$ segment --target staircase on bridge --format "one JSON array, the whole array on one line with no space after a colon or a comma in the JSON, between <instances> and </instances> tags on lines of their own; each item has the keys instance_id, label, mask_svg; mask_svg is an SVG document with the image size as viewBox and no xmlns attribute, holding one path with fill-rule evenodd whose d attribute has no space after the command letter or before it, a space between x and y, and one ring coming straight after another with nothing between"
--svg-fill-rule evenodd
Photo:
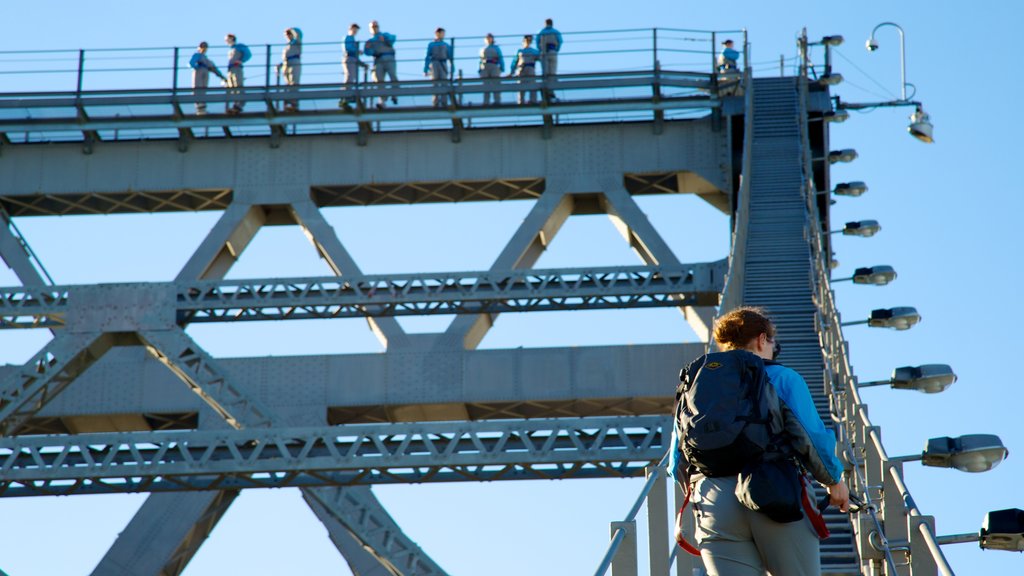
<instances>
[{"instance_id":1,"label":"staircase on bridge","mask_svg":"<svg viewBox=\"0 0 1024 576\"><path fill-rule=\"evenodd\" d=\"M823 421L831 428L832 421L824 379L824 362L815 323L816 308L814 300L812 257L807 235L809 228L801 132L802 117L799 99L798 78L760 78L753 81L753 132L751 174L744 176L749 178L749 219L746 235L743 304L764 307L771 313L778 330L777 337L783 348L779 361L800 373L806 380ZM825 574L860 574L850 521L847 516L830 507L826 514L826 521L832 536L821 544L822 567Z\"/></svg>"}]
</instances>

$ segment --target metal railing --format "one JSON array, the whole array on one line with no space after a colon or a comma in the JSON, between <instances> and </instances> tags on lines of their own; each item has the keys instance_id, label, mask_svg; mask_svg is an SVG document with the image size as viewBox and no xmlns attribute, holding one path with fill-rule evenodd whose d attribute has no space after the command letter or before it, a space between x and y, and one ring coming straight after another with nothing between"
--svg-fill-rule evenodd
<instances>
[{"instance_id":1,"label":"metal railing","mask_svg":"<svg viewBox=\"0 0 1024 576\"><path fill-rule=\"evenodd\" d=\"M17 92L74 92L147 88L189 90L189 60L195 50L194 46L0 51L0 74L5 86L23 88ZM658 68L714 71L719 39L735 36L738 44L746 45L746 30L719 31L667 28L639 28L564 32L564 48L559 54L560 73L575 74L593 71L595 60L600 59L600 70L608 72ZM342 77L342 35L336 41L322 42L303 41L302 76L313 84L339 83ZM246 65L247 86L270 86L279 82L275 70L285 43L248 44L254 55ZM483 39L482 35L478 37L448 37L454 54L451 78L476 76ZM400 34L395 44L399 76L421 78L426 46L432 38L402 38ZM495 35L496 44L503 47L506 64L510 64L522 38L521 34ZM217 64L220 54L226 56L227 46L210 46L209 55Z\"/></svg>"},{"instance_id":2,"label":"metal railing","mask_svg":"<svg viewBox=\"0 0 1024 576\"><path fill-rule=\"evenodd\" d=\"M857 380L850 365L846 343L842 333L840 316L831 287L827 254L822 245L823 227L815 201L818 196L814 181L806 108L809 77L807 65L801 65L800 78L801 130L805 194L809 215L807 235L811 245L812 275L817 311L816 323L825 364L825 378L841 454L853 475L848 480L852 494L859 495L866 505L852 524L862 568L873 574L883 573L889 576L931 574L939 571L946 576L954 574L939 546L934 531L934 517L921 515L904 482L901 463L889 459L882 444L878 427L872 425L857 389ZM897 553L905 557L897 560Z\"/></svg>"},{"instance_id":3,"label":"metal railing","mask_svg":"<svg viewBox=\"0 0 1024 576\"><path fill-rule=\"evenodd\" d=\"M0 52L0 80L20 90L0 93L0 142L7 144L59 141L102 141L147 138L183 138L357 132L362 136L372 131L526 125L605 121L666 120L694 117L717 105L718 86L734 81L720 78L715 68L717 41L727 35L746 45L745 31L723 32L659 28L568 32L559 59L559 75L523 79L507 76L489 81L476 77L482 40L455 37L448 40L455 46L451 78L440 83L423 78L421 51L428 39L397 40L399 82L372 83L366 72L354 84L342 84L342 52L338 42L304 42L302 81L298 86L283 86L274 72L280 43L252 47L255 55L245 68L247 77L244 88L212 87L194 95L188 75L191 47ZM508 44L521 36L498 36L498 44L505 43L507 70L516 52ZM486 93L504 94L503 105L483 105ZM243 103L245 113L230 116L225 113L230 103ZM193 115L192 105L209 103L210 115ZM516 104L517 97L538 94L537 103ZM298 103L299 113L284 109L285 100ZM438 109L431 100L442 95L446 104ZM387 110L374 105L387 101Z\"/></svg>"}]
</instances>

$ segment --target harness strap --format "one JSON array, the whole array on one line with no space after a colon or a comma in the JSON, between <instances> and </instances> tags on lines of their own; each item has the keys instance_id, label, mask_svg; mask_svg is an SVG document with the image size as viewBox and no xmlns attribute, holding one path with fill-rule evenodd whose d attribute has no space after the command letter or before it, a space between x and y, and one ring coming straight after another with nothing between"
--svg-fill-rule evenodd
<instances>
[{"instance_id":1,"label":"harness strap","mask_svg":"<svg viewBox=\"0 0 1024 576\"><path fill-rule=\"evenodd\" d=\"M685 534L682 528L683 524L683 512L690 502L691 494L691 486L688 481L685 486L685 498L683 503L676 516L675 525L675 539L678 545L684 549L688 553L695 556L701 556L700 551L686 540Z\"/></svg>"},{"instance_id":2,"label":"harness strap","mask_svg":"<svg viewBox=\"0 0 1024 576\"><path fill-rule=\"evenodd\" d=\"M802 491L801 496L801 504L805 514L810 521L816 532L820 540L825 540L831 535L826 525L822 514L815 505L808 494L806 478L801 477L801 484Z\"/></svg>"}]
</instances>

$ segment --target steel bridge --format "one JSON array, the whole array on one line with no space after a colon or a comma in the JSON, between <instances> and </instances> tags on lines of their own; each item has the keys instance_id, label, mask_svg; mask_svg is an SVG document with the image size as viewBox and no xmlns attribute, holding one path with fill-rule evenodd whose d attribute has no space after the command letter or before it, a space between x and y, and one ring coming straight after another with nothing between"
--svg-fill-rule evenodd
<instances>
[{"instance_id":1,"label":"steel bridge","mask_svg":"<svg viewBox=\"0 0 1024 576\"><path fill-rule=\"evenodd\" d=\"M657 466L667 449L675 375L683 362L704 352L715 311L747 303L771 309L787 347L781 360L806 376L823 417L837 431L852 488L873 503L860 516L828 515L833 536L820 547L826 574L930 573L941 563L929 517L919 515L860 405L829 286L829 206L828 131L829 93L805 75L770 79L718 74L712 67L673 68L660 61L671 33L699 39L705 63L713 59L714 34L665 30L649 64L623 71L572 73L541 81L544 97L536 106L507 103L523 86L503 79L506 105L474 105L485 85L455 77L448 83L400 82L390 86L309 84L289 93L267 81L238 96L214 89L204 97L213 106L240 98L250 104L240 116L189 114L198 97L179 87L176 49L173 88L109 90L83 88L85 53L80 54L75 91L0 95L0 255L24 285L0 289L0 329L47 328L54 338L23 366L0 367L0 497L138 492L152 493L92 574L153 576L180 574L241 489L298 486L355 574L445 574L444 569L402 531L372 493L373 484L644 476L662 495L651 503L651 574L669 574L664 477ZM365 275L320 210L325 207L504 200L532 202L531 210L487 271ZM54 283L13 222L37 216L195 211L219 211L219 220L172 282L69 285ZM476 350L500 313L641 307L676 307L703 341L683 344L496 350ZM386 350L380 354L222 359L211 356L183 330L189 324L364 317ZM696 194L732 219L732 249L715 262L681 263L635 201L646 194ZM582 214L607 214L644 264L606 268L537 269L533 267L567 218ZM335 273L334 277L225 280L225 276L262 226L298 225ZM395 316L456 314L448 329L435 334L406 334ZM445 109L419 105L436 92L453 96ZM285 97L300 101L299 113L279 114L277 103ZM378 110L364 103L394 95L404 104ZM691 574L693 559L675 557L676 574ZM345 111L335 103L351 96L361 105Z\"/></svg>"}]
</instances>

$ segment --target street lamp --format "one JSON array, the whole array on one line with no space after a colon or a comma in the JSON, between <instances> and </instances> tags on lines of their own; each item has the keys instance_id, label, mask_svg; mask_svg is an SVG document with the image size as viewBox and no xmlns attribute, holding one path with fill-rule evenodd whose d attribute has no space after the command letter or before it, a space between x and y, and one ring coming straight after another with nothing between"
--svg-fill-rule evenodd
<instances>
[{"instance_id":1,"label":"street lamp","mask_svg":"<svg viewBox=\"0 0 1024 576\"><path fill-rule=\"evenodd\" d=\"M864 182L858 181L853 181L855 182L840 183L835 186L833 193L840 196L847 196L856 197L860 196L868 190L868 186Z\"/></svg>"},{"instance_id":2,"label":"street lamp","mask_svg":"<svg viewBox=\"0 0 1024 576\"><path fill-rule=\"evenodd\" d=\"M840 110L831 111L824 113L822 118L826 122L842 123L849 119L850 115L846 110L838 109Z\"/></svg>"},{"instance_id":3,"label":"street lamp","mask_svg":"<svg viewBox=\"0 0 1024 576\"><path fill-rule=\"evenodd\" d=\"M870 317L864 320L860 320L842 323L841 326L849 326L866 324L872 327L890 328L901 331L909 329L921 321L921 316L914 307L894 307L887 309L878 309L872 310Z\"/></svg>"},{"instance_id":4,"label":"street lamp","mask_svg":"<svg viewBox=\"0 0 1024 576\"><path fill-rule=\"evenodd\" d=\"M856 268L852 277L833 280L833 282L848 281L852 280L854 284L869 284L879 286L884 286L896 279L897 275L893 267L886 265L876 265L878 266Z\"/></svg>"},{"instance_id":5,"label":"street lamp","mask_svg":"<svg viewBox=\"0 0 1024 576\"><path fill-rule=\"evenodd\" d=\"M1024 551L1024 511L1016 508L987 512L980 532L945 536L940 536L936 539L940 545L958 543L977 542L982 549L988 549L1020 552Z\"/></svg>"},{"instance_id":6,"label":"street lamp","mask_svg":"<svg viewBox=\"0 0 1024 576\"><path fill-rule=\"evenodd\" d=\"M946 437L928 439L925 451L918 455L889 458L895 462L921 461L924 466L952 468L971 473L985 472L994 468L1008 456L1008 451L998 436L987 434L971 434L956 438Z\"/></svg>"},{"instance_id":7,"label":"street lamp","mask_svg":"<svg viewBox=\"0 0 1024 576\"><path fill-rule=\"evenodd\" d=\"M840 234L851 236L871 237L881 230L880 224L875 220L860 220L862 221L847 222L842 229L830 232L830 234Z\"/></svg>"},{"instance_id":8,"label":"street lamp","mask_svg":"<svg viewBox=\"0 0 1024 576\"><path fill-rule=\"evenodd\" d=\"M908 132L913 136L919 140L926 143L933 143L933 125L931 124L929 115L925 113L922 107L918 105L915 111L910 117L911 124L908 127Z\"/></svg>"},{"instance_id":9,"label":"street lamp","mask_svg":"<svg viewBox=\"0 0 1024 576\"><path fill-rule=\"evenodd\" d=\"M829 152L828 157L829 164L834 164L839 162L848 163L853 161L859 156L855 149L843 149L841 150Z\"/></svg>"},{"instance_id":10,"label":"street lamp","mask_svg":"<svg viewBox=\"0 0 1024 576\"><path fill-rule=\"evenodd\" d=\"M880 309L872 310L871 315L867 322L870 327L878 327L891 328L902 331L910 328L921 321L921 317L914 307L894 307L887 309Z\"/></svg>"},{"instance_id":11,"label":"street lamp","mask_svg":"<svg viewBox=\"0 0 1024 576\"><path fill-rule=\"evenodd\" d=\"M957 377L949 365L943 364L929 364L914 367L910 366L900 367L893 370L891 378L887 380L858 383L858 388L888 385L895 389L914 390L930 394L942 392L957 381Z\"/></svg>"}]
</instances>

